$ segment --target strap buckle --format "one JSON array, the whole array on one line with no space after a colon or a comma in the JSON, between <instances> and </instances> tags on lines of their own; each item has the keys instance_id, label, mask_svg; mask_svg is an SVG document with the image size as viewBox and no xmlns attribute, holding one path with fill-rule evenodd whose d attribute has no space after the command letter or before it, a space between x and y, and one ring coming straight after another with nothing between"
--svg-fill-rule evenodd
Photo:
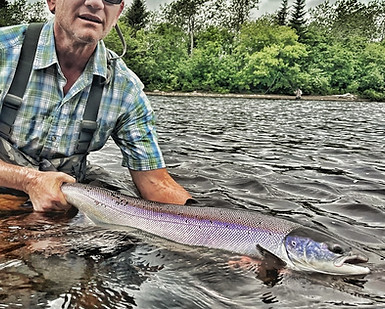
<instances>
[{"instance_id":1,"label":"strap buckle","mask_svg":"<svg viewBox=\"0 0 385 309\"><path fill-rule=\"evenodd\" d=\"M90 143L97 128L97 122L92 120L87 120L83 119L80 125L80 135L75 149L77 154L82 153L87 153L89 146Z\"/></svg>"},{"instance_id":2,"label":"strap buckle","mask_svg":"<svg viewBox=\"0 0 385 309\"><path fill-rule=\"evenodd\" d=\"M90 120L84 120L84 118L81 122L80 126L80 130L82 131L86 131L90 133L96 131L97 127L97 125L96 121Z\"/></svg>"},{"instance_id":3,"label":"strap buckle","mask_svg":"<svg viewBox=\"0 0 385 309\"><path fill-rule=\"evenodd\" d=\"M9 140L10 136L12 132L12 127L16 118L17 113L23 101L22 98L19 97L15 95L11 94L8 93L5 97L3 101L3 105L1 110L0 119L0 136L1 136L6 139Z\"/></svg>"},{"instance_id":4,"label":"strap buckle","mask_svg":"<svg viewBox=\"0 0 385 309\"><path fill-rule=\"evenodd\" d=\"M3 104L3 110L5 106L6 107L11 108L14 110L18 110L21 105L23 101L20 97L9 93L4 97Z\"/></svg>"}]
</instances>

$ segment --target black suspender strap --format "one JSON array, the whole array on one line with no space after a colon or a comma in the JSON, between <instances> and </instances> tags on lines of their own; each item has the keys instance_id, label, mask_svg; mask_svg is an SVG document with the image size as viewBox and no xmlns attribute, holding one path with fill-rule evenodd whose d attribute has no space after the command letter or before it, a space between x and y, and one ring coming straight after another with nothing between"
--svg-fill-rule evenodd
<instances>
[{"instance_id":1,"label":"black suspender strap","mask_svg":"<svg viewBox=\"0 0 385 309\"><path fill-rule=\"evenodd\" d=\"M13 126L19 109L22 103L23 98L29 79L31 73L40 33L43 26L42 22L28 25L23 43L19 60L12 83L8 92L3 101L3 105L0 114L0 136L9 141ZM92 139L97 127L96 121L98 113L105 82L104 78L98 75L94 75L89 95L83 116L78 143L77 142L75 154L87 154Z\"/></svg>"},{"instance_id":2,"label":"black suspender strap","mask_svg":"<svg viewBox=\"0 0 385 309\"><path fill-rule=\"evenodd\" d=\"M12 83L8 92L3 101L3 104L0 116L0 135L6 139L9 140L13 124L15 120L29 79L32 68L38 42L43 23L35 23L29 25L26 31L25 38L22 47L20 56Z\"/></svg>"},{"instance_id":3,"label":"black suspender strap","mask_svg":"<svg viewBox=\"0 0 385 309\"><path fill-rule=\"evenodd\" d=\"M101 99L105 82L104 78L98 75L94 75L93 79L92 84L83 115L83 119L81 123L80 134L79 139L77 143L75 152L78 154L87 153L93 136L97 128L97 124L96 121L99 109Z\"/></svg>"}]
</instances>

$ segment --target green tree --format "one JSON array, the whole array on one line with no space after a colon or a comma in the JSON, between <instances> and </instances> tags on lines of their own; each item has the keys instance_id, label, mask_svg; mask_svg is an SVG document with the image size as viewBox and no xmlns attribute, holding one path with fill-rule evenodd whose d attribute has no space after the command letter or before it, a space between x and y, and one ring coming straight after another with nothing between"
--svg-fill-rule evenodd
<instances>
[{"instance_id":1,"label":"green tree","mask_svg":"<svg viewBox=\"0 0 385 309\"><path fill-rule=\"evenodd\" d=\"M177 74L179 78L182 91L188 91L199 90L209 92L229 93L233 88L232 78L237 72L234 59L231 53L233 39L233 35L230 30L226 28L209 27L204 31L200 32L196 39L196 46L193 55L186 60L180 63Z\"/></svg>"},{"instance_id":2,"label":"green tree","mask_svg":"<svg viewBox=\"0 0 385 309\"><path fill-rule=\"evenodd\" d=\"M12 24L10 22L9 23L10 17L7 10L8 5L9 5L7 1L3 0L1 0L0 3L0 26L4 26Z\"/></svg>"},{"instance_id":3,"label":"green tree","mask_svg":"<svg viewBox=\"0 0 385 309\"><path fill-rule=\"evenodd\" d=\"M369 41L373 40L373 35L375 35L374 18L373 14L374 12L367 8L366 5L357 0L341 0L336 3L336 17L334 21L333 28L333 35L338 38L342 40L347 37L367 37Z\"/></svg>"},{"instance_id":4,"label":"green tree","mask_svg":"<svg viewBox=\"0 0 385 309\"><path fill-rule=\"evenodd\" d=\"M306 4L306 0L295 0L293 5L293 9L290 20L289 25L294 29L295 29L300 39L303 39L306 31L306 17L305 19L306 12L305 8Z\"/></svg>"},{"instance_id":5,"label":"green tree","mask_svg":"<svg viewBox=\"0 0 385 309\"><path fill-rule=\"evenodd\" d=\"M146 27L149 15L149 13L146 6L145 1L139 0L134 0L132 4L128 7L127 11L124 13L123 20L125 22L132 28L137 31Z\"/></svg>"},{"instance_id":6,"label":"green tree","mask_svg":"<svg viewBox=\"0 0 385 309\"><path fill-rule=\"evenodd\" d=\"M359 56L359 66L360 73L356 80L359 82L358 89L363 94L367 97L374 100L385 100L385 60L384 56L385 50L385 45L378 43L369 43L363 51Z\"/></svg>"},{"instance_id":7,"label":"green tree","mask_svg":"<svg viewBox=\"0 0 385 309\"><path fill-rule=\"evenodd\" d=\"M179 78L176 74L179 63L185 61L188 57L187 49L188 43L188 36L177 27L170 24L164 23L149 31L143 29L138 31L135 36L126 34L127 44L128 48L127 53L124 59L127 64L140 78L148 90L163 90L168 91L180 89ZM132 33L132 29L125 27L123 31L126 33ZM114 38L115 44L118 44L118 39Z\"/></svg>"},{"instance_id":8,"label":"green tree","mask_svg":"<svg viewBox=\"0 0 385 309\"><path fill-rule=\"evenodd\" d=\"M0 9L0 26L5 26L24 23L38 22L42 22L46 21L47 17L45 11L45 4L42 0L34 3L30 3L26 0L16 0L12 2L3 1L2 5L3 5Z\"/></svg>"},{"instance_id":9,"label":"green tree","mask_svg":"<svg viewBox=\"0 0 385 309\"><path fill-rule=\"evenodd\" d=\"M367 5L357 0L339 0L332 5L327 1L320 5L310 11L311 23L314 27L322 29L330 38L338 41L342 41L346 43L357 44L358 41L369 42L383 40L384 36L385 18L385 2L376 0L368 3Z\"/></svg>"},{"instance_id":10,"label":"green tree","mask_svg":"<svg viewBox=\"0 0 385 309\"><path fill-rule=\"evenodd\" d=\"M192 56L194 45L194 41L195 33L200 26L197 22L198 18L201 12L202 5L208 0L178 0L171 3L165 7L165 12L166 20L172 24L187 30L190 39L190 43L189 52Z\"/></svg>"},{"instance_id":11,"label":"green tree","mask_svg":"<svg viewBox=\"0 0 385 309\"><path fill-rule=\"evenodd\" d=\"M229 9L230 19L230 23L231 27L237 31L239 31L241 27L245 22L249 20L251 10L257 7L259 0L231 0L230 3Z\"/></svg>"},{"instance_id":12,"label":"green tree","mask_svg":"<svg viewBox=\"0 0 385 309\"><path fill-rule=\"evenodd\" d=\"M368 8L371 12L375 13L373 15L374 26L376 30L373 32L378 35L372 38L375 40L382 42L385 40L385 1L383 0L376 0L368 3Z\"/></svg>"},{"instance_id":13,"label":"green tree","mask_svg":"<svg viewBox=\"0 0 385 309\"><path fill-rule=\"evenodd\" d=\"M202 16L201 17L204 27L200 27L205 29L209 27L216 26L221 28L222 27L228 28L230 24L230 19L229 4L227 0L208 0L203 3L201 11Z\"/></svg>"},{"instance_id":14,"label":"green tree","mask_svg":"<svg viewBox=\"0 0 385 309\"><path fill-rule=\"evenodd\" d=\"M315 50L312 52L317 53L317 58L312 58L313 67L319 68L322 72L326 72L330 79L330 92L335 93L340 93L351 92L357 90L354 82L357 78L357 68L358 66L356 54L346 46L338 42L331 44L325 44L321 45Z\"/></svg>"},{"instance_id":15,"label":"green tree","mask_svg":"<svg viewBox=\"0 0 385 309\"><path fill-rule=\"evenodd\" d=\"M247 23L242 27L239 39L239 43L236 49L237 58L242 60L239 64L239 70L236 76L236 80L239 86L239 91L248 91L260 93L291 93L298 85L300 81L299 77L303 69L302 66L303 59L307 57L307 53L306 46L298 42L298 36L293 29L289 27L274 25L265 20L258 20L254 23Z\"/></svg>"},{"instance_id":16,"label":"green tree","mask_svg":"<svg viewBox=\"0 0 385 309\"><path fill-rule=\"evenodd\" d=\"M276 19L278 25L283 26L287 25L287 21L289 13L289 11L288 0L282 0L281 6L278 12L277 13Z\"/></svg>"}]
</instances>

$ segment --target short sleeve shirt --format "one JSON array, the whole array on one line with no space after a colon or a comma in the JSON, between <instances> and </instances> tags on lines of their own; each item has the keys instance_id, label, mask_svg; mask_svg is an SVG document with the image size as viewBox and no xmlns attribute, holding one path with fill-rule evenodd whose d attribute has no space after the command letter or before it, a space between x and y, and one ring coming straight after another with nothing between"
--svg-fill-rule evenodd
<instances>
[{"instance_id":1,"label":"short sleeve shirt","mask_svg":"<svg viewBox=\"0 0 385 309\"><path fill-rule=\"evenodd\" d=\"M109 137L113 138L123 154L123 160L122 165L134 170L150 170L165 167L164 161L158 145L155 127L155 116L148 99L143 90L143 85L136 75L120 59L115 61L115 65L108 68L107 63L107 56L109 52L102 41L99 42L95 51L82 74L67 93L62 92L67 81L61 70L56 54L52 20L43 26L29 82L11 134L11 140L18 149L38 160L43 158L50 159L57 157L65 157L73 155L79 138L81 122L94 75L99 75L105 78L110 74L110 79L104 88L97 119L97 129L91 142L89 151L95 151L101 149L105 144ZM5 95L8 91L16 68L27 25L0 28L0 109Z\"/></svg>"}]
</instances>

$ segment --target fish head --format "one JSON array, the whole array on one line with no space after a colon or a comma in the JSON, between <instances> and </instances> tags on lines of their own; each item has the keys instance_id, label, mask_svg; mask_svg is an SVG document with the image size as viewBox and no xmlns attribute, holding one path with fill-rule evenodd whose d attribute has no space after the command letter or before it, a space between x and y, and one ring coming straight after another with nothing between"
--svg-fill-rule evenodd
<instances>
[{"instance_id":1,"label":"fish head","mask_svg":"<svg viewBox=\"0 0 385 309\"><path fill-rule=\"evenodd\" d=\"M289 233L285 238L284 244L289 263L294 269L328 274L333 275L364 275L370 272L369 268L357 264L368 262L368 258L358 250L353 248L344 242L325 234L308 228L298 228Z\"/></svg>"}]
</instances>

